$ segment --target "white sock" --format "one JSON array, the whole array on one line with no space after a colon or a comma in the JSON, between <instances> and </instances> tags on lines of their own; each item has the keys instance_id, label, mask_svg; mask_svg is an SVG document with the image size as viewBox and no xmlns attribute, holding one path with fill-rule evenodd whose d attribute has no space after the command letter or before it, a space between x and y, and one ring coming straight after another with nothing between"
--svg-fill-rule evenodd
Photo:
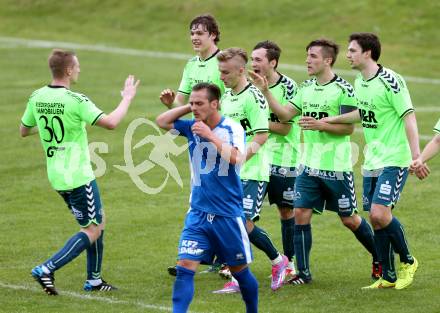
<instances>
[{"instance_id":1,"label":"white sock","mask_svg":"<svg viewBox=\"0 0 440 313\"><path fill-rule=\"evenodd\" d=\"M97 279L93 280L87 280L87 282L93 286L97 286L101 284L102 283L102 279Z\"/></svg>"},{"instance_id":2,"label":"white sock","mask_svg":"<svg viewBox=\"0 0 440 313\"><path fill-rule=\"evenodd\" d=\"M278 254L277 258L276 258L273 260L271 260L272 265L276 265L280 263L280 261L281 263L283 259L281 255L282 254Z\"/></svg>"}]
</instances>

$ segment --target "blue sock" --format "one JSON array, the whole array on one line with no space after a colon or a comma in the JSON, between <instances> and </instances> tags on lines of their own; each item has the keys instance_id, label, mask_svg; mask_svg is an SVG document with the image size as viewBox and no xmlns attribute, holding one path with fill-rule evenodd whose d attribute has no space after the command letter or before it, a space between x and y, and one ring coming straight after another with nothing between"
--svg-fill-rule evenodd
<instances>
[{"instance_id":1,"label":"blue sock","mask_svg":"<svg viewBox=\"0 0 440 313\"><path fill-rule=\"evenodd\" d=\"M279 254L269 237L269 235L262 229L254 225L253 229L248 235L250 242L255 245L258 249L262 250L269 258L271 260L273 260L277 258Z\"/></svg>"},{"instance_id":2,"label":"blue sock","mask_svg":"<svg viewBox=\"0 0 440 313\"><path fill-rule=\"evenodd\" d=\"M287 219L285 220L281 219L281 226L282 240L284 255L290 260L288 261L292 261L293 256L295 255L294 242L294 232L295 220L296 219L292 218L291 219Z\"/></svg>"},{"instance_id":3,"label":"blue sock","mask_svg":"<svg viewBox=\"0 0 440 313\"><path fill-rule=\"evenodd\" d=\"M103 255L104 243L103 245L104 230L102 230L101 235L94 243L87 248L87 280L96 280L101 278L101 268Z\"/></svg>"},{"instance_id":4,"label":"blue sock","mask_svg":"<svg viewBox=\"0 0 440 313\"><path fill-rule=\"evenodd\" d=\"M377 251L379 260L382 265L382 277L386 280L390 282L395 282L397 278L394 261L394 251L388 234L385 229L374 230L375 238L374 236Z\"/></svg>"},{"instance_id":5,"label":"blue sock","mask_svg":"<svg viewBox=\"0 0 440 313\"><path fill-rule=\"evenodd\" d=\"M79 255L85 249L90 246L90 242L88 236L83 232L78 232L68 240L62 249L58 251L58 252L45 262L42 264L45 266L52 272L53 272L59 269L63 266L71 261Z\"/></svg>"},{"instance_id":6,"label":"blue sock","mask_svg":"<svg viewBox=\"0 0 440 313\"><path fill-rule=\"evenodd\" d=\"M194 292L194 278L195 272L180 266L176 266L177 272L175 283L174 283L172 299L173 303L173 313L186 313L193 298Z\"/></svg>"},{"instance_id":7,"label":"blue sock","mask_svg":"<svg viewBox=\"0 0 440 313\"><path fill-rule=\"evenodd\" d=\"M410 254L403 226L397 218L393 217L391 222L385 229L389 236L394 249L398 253L400 257L400 262L406 263L413 264L414 260L411 254Z\"/></svg>"},{"instance_id":8,"label":"blue sock","mask_svg":"<svg viewBox=\"0 0 440 313\"><path fill-rule=\"evenodd\" d=\"M301 278L306 279L311 279L311 276L309 262L310 254L312 243L312 237L311 226L310 224L302 225L297 225L297 223L294 227L294 241L296 258L298 270L298 274Z\"/></svg>"},{"instance_id":9,"label":"blue sock","mask_svg":"<svg viewBox=\"0 0 440 313\"><path fill-rule=\"evenodd\" d=\"M238 272L232 273L232 276L237 280L239 284L242 297L246 305L246 313L258 313L258 283L256 279L248 267L247 267L242 270Z\"/></svg>"},{"instance_id":10,"label":"blue sock","mask_svg":"<svg viewBox=\"0 0 440 313\"><path fill-rule=\"evenodd\" d=\"M378 258L374 240L374 234L370 226L367 221L363 218L361 217L362 221L358 228L354 231L353 232L355 236L358 240L366 249L372 256L373 258L373 262L378 262Z\"/></svg>"}]
</instances>

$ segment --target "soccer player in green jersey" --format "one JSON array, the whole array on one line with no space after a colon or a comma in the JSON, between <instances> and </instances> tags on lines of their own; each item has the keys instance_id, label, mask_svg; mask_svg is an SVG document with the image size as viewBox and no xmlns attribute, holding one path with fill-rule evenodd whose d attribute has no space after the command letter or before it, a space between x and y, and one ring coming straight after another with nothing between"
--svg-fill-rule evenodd
<instances>
[{"instance_id":1,"label":"soccer player in green jersey","mask_svg":"<svg viewBox=\"0 0 440 313\"><path fill-rule=\"evenodd\" d=\"M434 128L434 132L436 133L429 143L425 147L419 157L411 163L410 170L411 172L416 174L419 179L423 179L427 177L430 172L428 166L427 168L426 162L433 158L437 154L440 152L440 118Z\"/></svg>"},{"instance_id":2,"label":"soccer player in green jersey","mask_svg":"<svg viewBox=\"0 0 440 313\"><path fill-rule=\"evenodd\" d=\"M209 15L201 15L194 18L189 25L191 41L193 48L197 55L190 59L185 66L180 85L177 94L173 90L169 89L163 90L160 96L160 101L170 109L174 104L179 106L187 104L189 96L194 85L201 82L205 82L212 83L218 86L223 94L225 90L224 84L220 79L220 74L218 68L218 61L216 57L220 50L217 45L220 39L220 32L217 22L213 16Z\"/></svg>"},{"instance_id":3,"label":"soccer player in green jersey","mask_svg":"<svg viewBox=\"0 0 440 313\"><path fill-rule=\"evenodd\" d=\"M295 214L294 243L298 272L294 277L287 281L292 284L297 285L308 283L312 280L310 269L309 258L312 243L311 222L313 211L320 213L325 209L337 212L343 224L353 232L356 237L373 256L373 262L378 260L374 247L372 230L366 221L358 215L352 170L350 136L353 130L353 125L335 124L329 124L319 120L324 117L337 115L343 112L357 110L353 90L350 84L333 73L332 68L338 52L338 45L328 40L322 39L313 41L306 47L307 55L306 63L309 76L315 77L301 84L297 93L289 105L283 106L274 101L269 101L270 107L281 121L288 121L293 117L301 112L302 116L299 123L304 131L304 149L301 161L303 167L295 182L294 199ZM268 82L266 78L255 73L251 73L251 77L256 85L268 95Z\"/></svg>"},{"instance_id":4,"label":"soccer player in green jersey","mask_svg":"<svg viewBox=\"0 0 440 313\"><path fill-rule=\"evenodd\" d=\"M355 87L359 110L329 119L330 123L349 123L358 122L362 123L366 145L365 161L363 167L363 204L364 210L369 211L370 220L374 229L376 247L382 264L382 277L373 284L363 288L368 289L389 288L404 289L412 283L414 274L418 266L418 262L410 253L404 229L398 219L391 212L400 196L408 174L408 168L412 160L417 159L420 154L417 124L409 92L402 77L393 71L377 63L381 52L381 45L378 37L371 33L355 33L350 35L347 56L352 68L360 71L355 81ZM394 262L394 251L399 254L401 262L396 275Z\"/></svg>"},{"instance_id":5,"label":"soccer player in green jersey","mask_svg":"<svg viewBox=\"0 0 440 313\"><path fill-rule=\"evenodd\" d=\"M213 83L219 87L223 96L225 89L224 84L221 80L216 56L220 51L216 44L220 41L220 30L217 22L212 15L198 15L189 23L190 37L193 48L197 55L191 58L187 63L184 69L182 77L177 94L171 89L166 89L161 92L160 98L161 102L169 108L176 106L181 106L187 104L192 88L197 84L203 82ZM176 266L169 266L167 269L169 274L175 276L176 274ZM220 268L220 264L214 263L207 271L216 271Z\"/></svg>"},{"instance_id":6,"label":"soccer player in green jersey","mask_svg":"<svg viewBox=\"0 0 440 313\"><path fill-rule=\"evenodd\" d=\"M279 253L265 231L254 224L259 218L269 177L270 166L264 155L264 150L261 146L265 143L268 137L268 121L269 113L266 99L258 89L247 80L246 73L246 66L248 59L246 52L240 48L229 48L218 53L219 67L221 78L228 90L221 99L221 110L222 114L240 123L245 131L247 147L246 161L241 170L240 175L243 185L244 196L243 201L244 214L246 218L246 228L251 242L268 256L272 264L272 276L271 289L276 290L282 286L289 259ZM239 290L236 281L225 284L227 285L217 293L229 293Z\"/></svg>"},{"instance_id":7,"label":"soccer player in green jersey","mask_svg":"<svg viewBox=\"0 0 440 313\"><path fill-rule=\"evenodd\" d=\"M269 183L267 187L268 200L270 204L276 204L280 213L283 251L289 262L286 272L286 276L295 274L294 258L294 221L293 198L295 179L297 175L296 168L299 156L300 135L301 131L298 125L298 118L282 124L274 112L270 112L269 123L269 137L264 147L269 159L271 166ZM297 89L297 85L295 81L277 71L278 64L281 52L280 48L276 43L269 41L263 41L256 44L251 54L252 66L253 72L266 77L269 87L262 91L268 102L276 102L283 106L288 104L295 94Z\"/></svg>"},{"instance_id":8,"label":"soccer player in green jersey","mask_svg":"<svg viewBox=\"0 0 440 313\"><path fill-rule=\"evenodd\" d=\"M104 114L89 98L81 94L70 90L70 86L77 81L80 71L80 66L77 56L73 52L54 49L49 57L49 66L52 73L52 82L48 85L37 90L30 96L27 106L21 121L20 131L22 138L38 132L46 157L48 178L53 188L61 195L80 226L80 231L70 238L63 247L49 259L32 270L32 275L48 295L58 295L54 283L54 272L71 261L83 251L87 251L87 279L84 286L85 291L109 291L117 288L102 280L101 271L103 252L104 216L98 188L90 162L86 129L86 124L99 126L108 129L116 128L126 113L139 85L139 81L135 81L131 74L126 80L124 88L121 93L122 100L115 110L108 115Z\"/></svg>"}]
</instances>

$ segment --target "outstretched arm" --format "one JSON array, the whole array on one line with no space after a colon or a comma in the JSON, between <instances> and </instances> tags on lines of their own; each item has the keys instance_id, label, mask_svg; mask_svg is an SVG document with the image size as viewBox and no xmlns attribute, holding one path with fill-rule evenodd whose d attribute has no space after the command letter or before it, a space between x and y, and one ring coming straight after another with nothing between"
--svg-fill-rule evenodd
<instances>
[{"instance_id":1,"label":"outstretched arm","mask_svg":"<svg viewBox=\"0 0 440 313\"><path fill-rule=\"evenodd\" d=\"M124 89L121 91L122 99L117 108L107 115L103 114L96 123L96 125L111 130L116 128L125 116L127 112L132 100L136 94L137 88L140 82L139 80L135 81L134 75L129 75L125 82Z\"/></svg>"},{"instance_id":2,"label":"outstretched arm","mask_svg":"<svg viewBox=\"0 0 440 313\"><path fill-rule=\"evenodd\" d=\"M281 122L287 122L293 117L299 114L298 110L294 106L290 104L283 106L276 100L270 91L268 86L268 82L266 78L252 71L248 71L249 75L252 82L263 94L268 102L270 108L277 116Z\"/></svg>"},{"instance_id":3,"label":"outstretched arm","mask_svg":"<svg viewBox=\"0 0 440 313\"><path fill-rule=\"evenodd\" d=\"M326 121L328 118L317 120L315 118L308 116L304 116L300 119L299 124L303 130L315 130L322 131L337 135L351 135L354 130L354 124L343 124L345 123L332 124Z\"/></svg>"},{"instance_id":4,"label":"outstretched arm","mask_svg":"<svg viewBox=\"0 0 440 313\"><path fill-rule=\"evenodd\" d=\"M190 112L191 112L191 108L189 104L186 105L177 107L169 110L161 114L156 118L156 122L160 128L168 130L172 129L175 121L186 114Z\"/></svg>"},{"instance_id":5,"label":"outstretched arm","mask_svg":"<svg viewBox=\"0 0 440 313\"><path fill-rule=\"evenodd\" d=\"M359 110L354 110L354 111L336 116L326 117L321 120L325 122L333 124L351 124L362 121L361 120L361 118Z\"/></svg>"}]
</instances>

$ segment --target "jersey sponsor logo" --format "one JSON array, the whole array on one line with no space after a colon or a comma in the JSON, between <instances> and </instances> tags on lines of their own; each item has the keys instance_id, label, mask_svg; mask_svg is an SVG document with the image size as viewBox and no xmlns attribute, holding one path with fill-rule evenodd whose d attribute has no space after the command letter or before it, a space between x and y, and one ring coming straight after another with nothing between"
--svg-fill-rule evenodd
<instances>
[{"instance_id":1,"label":"jersey sponsor logo","mask_svg":"<svg viewBox=\"0 0 440 313\"><path fill-rule=\"evenodd\" d=\"M280 121L276 114L274 113L270 113L269 121L273 122L280 123Z\"/></svg>"},{"instance_id":2,"label":"jersey sponsor logo","mask_svg":"<svg viewBox=\"0 0 440 313\"><path fill-rule=\"evenodd\" d=\"M244 258L244 257L243 253L239 253L237 254L236 255L236 260L243 260Z\"/></svg>"},{"instance_id":3,"label":"jersey sponsor logo","mask_svg":"<svg viewBox=\"0 0 440 313\"><path fill-rule=\"evenodd\" d=\"M389 185L389 181L386 181L385 184L381 184L379 191L382 194L386 195L390 195L391 193L392 188L390 184Z\"/></svg>"},{"instance_id":4,"label":"jersey sponsor logo","mask_svg":"<svg viewBox=\"0 0 440 313\"><path fill-rule=\"evenodd\" d=\"M247 195L244 199L243 197L243 205L244 209L248 210L252 210L254 204L254 200L251 197L251 195Z\"/></svg>"},{"instance_id":5,"label":"jersey sponsor logo","mask_svg":"<svg viewBox=\"0 0 440 313\"><path fill-rule=\"evenodd\" d=\"M283 199L290 201L294 200L294 191L290 187L285 191L283 193Z\"/></svg>"},{"instance_id":6,"label":"jersey sponsor logo","mask_svg":"<svg viewBox=\"0 0 440 313\"><path fill-rule=\"evenodd\" d=\"M342 195L341 198L338 199L338 203L339 209L345 209L350 208L350 200L348 197L347 199L345 195Z\"/></svg>"},{"instance_id":7,"label":"jersey sponsor logo","mask_svg":"<svg viewBox=\"0 0 440 313\"><path fill-rule=\"evenodd\" d=\"M199 243L197 241L189 240L182 240L179 252L181 254L200 255L204 252L204 250L197 247Z\"/></svg>"},{"instance_id":8,"label":"jersey sponsor logo","mask_svg":"<svg viewBox=\"0 0 440 313\"><path fill-rule=\"evenodd\" d=\"M360 114L362 121L362 126L365 128L370 128L375 129L379 126L377 126L378 122L375 115L375 112L373 111L361 109L359 109Z\"/></svg>"},{"instance_id":9,"label":"jersey sponsor logo","mask_svg":"<svg viewBox=\"0 0 440 313\"><path fill-rule=\"evenodd\" d=\"M245 131L249 129L251 129L250 121L246 118L245 119L241 119L240 122L240 123L242 127Z\"/></svg>"},{"instance_id":10,"label":"jersey sponsor logo","mask_svg":"<svg viewBox=\"0 0 440 313\"><path fill-rule=\"evenodd\" d=\"M315 111L311 112L305 111L307 112L303 112L304 117L305 116L309 116L319 120L320 119L326 117L327 117L330 115L326 112L321 112L323 111L317 112Z\"/></svg>"}]
</instances>

